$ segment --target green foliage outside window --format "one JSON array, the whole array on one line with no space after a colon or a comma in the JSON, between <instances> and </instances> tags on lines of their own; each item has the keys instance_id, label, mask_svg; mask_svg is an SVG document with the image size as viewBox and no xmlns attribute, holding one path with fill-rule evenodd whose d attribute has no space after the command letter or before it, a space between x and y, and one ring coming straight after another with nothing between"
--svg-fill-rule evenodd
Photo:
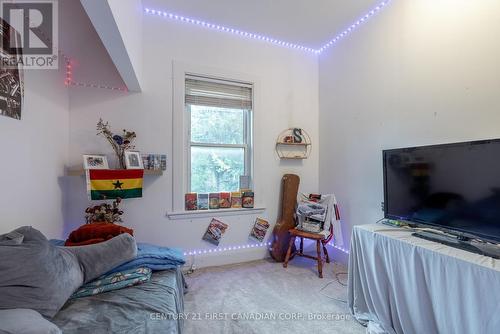
<instances>
[{"instance_id":1,"label":"green foliage outside window","mask_svg":"<svg viewBox=\"0 0 500 334\"><path fill-rule=\"evenodd\" d=\"M245 149L240 147L199 146L193 145L191 149L191 191L201 193L228 191L236 191L239 187L239 176L245 174ZM248 111L239 109L229 109L193 105L189 106L191 113L191 142L207 144L245 144L245 119Z\"/></svg>"}]
</instances>

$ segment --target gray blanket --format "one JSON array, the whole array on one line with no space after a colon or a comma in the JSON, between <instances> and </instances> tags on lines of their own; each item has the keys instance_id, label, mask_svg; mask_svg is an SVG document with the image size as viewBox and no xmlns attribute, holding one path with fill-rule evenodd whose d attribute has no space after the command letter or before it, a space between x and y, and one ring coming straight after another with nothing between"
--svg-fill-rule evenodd
<instances>
[{"instance_id":1,"label":"gray blanket","mask_svg":"<svg viewBox=\"0 0 500 334\"><path fill-rule=\"evenodd\" d=\"M103 333L125 333L129 334L136 333L182 333L183 321L177 316L184 311L183 301L184 287L184 280L180 269L173 269L153 273L151 281L140 285L110 292L68 301L61 310L52 320L65 334L80 333L98 334Z\"/></svg>"},{"instance_id":2,"label":"gray blanket","mask_svg":"<svg viewBox=\"0 0 500 334\"><path fill-rule=\"evenodd\" d=\"M137 254L137 248L134 238L126 233L99 244L77 247L57 247L51 244L41 232L29 226L24 226L6 234L0 235L0 309L12 309L16 308L33 309L48 318L54 316L72 294L84 283L94 279L117 266L134 258Z\"/></svg>"}]
</instances>

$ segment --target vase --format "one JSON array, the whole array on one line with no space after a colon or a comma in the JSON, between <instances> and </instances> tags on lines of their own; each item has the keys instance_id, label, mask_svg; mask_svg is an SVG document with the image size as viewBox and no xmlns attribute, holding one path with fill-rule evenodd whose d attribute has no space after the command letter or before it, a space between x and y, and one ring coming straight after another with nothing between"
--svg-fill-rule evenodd
<instances>
[{"instance_id":1,"label":"vase","mask_svg":"<svg viewBox=\"0 0 500 334\"><path fill-rule=\"evenodd\" d=\"M121 152L118 156L118 160L120 165L120 169L126 169L125 158L124 152Z\"/></svg>"}]
</instances>

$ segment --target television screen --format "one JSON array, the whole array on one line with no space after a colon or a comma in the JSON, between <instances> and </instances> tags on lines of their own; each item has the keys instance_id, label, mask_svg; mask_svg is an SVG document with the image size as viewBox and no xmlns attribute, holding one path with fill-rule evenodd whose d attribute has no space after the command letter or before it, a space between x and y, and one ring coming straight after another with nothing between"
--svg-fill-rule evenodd
<instances>
[{"instance_id":1,"label":"television screen","mask_svg":"<svg viewBox=\"0 0 500 334\"><path fill-rule=\"evenodd\" d=\"M406 220L411 222L431 225L467 236L475 236L482 239L500 243L500 139L408 148L383 150L384 178L384 204L385 218Z\"/></svg>"}]
</instances>

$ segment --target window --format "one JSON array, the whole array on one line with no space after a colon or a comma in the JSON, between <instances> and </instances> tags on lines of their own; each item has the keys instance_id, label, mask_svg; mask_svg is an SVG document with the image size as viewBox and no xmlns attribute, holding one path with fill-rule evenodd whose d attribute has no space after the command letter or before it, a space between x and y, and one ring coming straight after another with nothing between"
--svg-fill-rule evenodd
<instances>
[{"instance_id":1,"label":"window","mask_svg":"<svg viewBox=\"0 0 500 334\"><path fill-rule=\"evenodd\" d=\"M188 191L192 192L203 193L227 191L236 191L239 187L239 175L251 175L252 157L251 145L252 137L252 86L248 84L207 78L189 75L185 82L185 101L187 116L189 151L187 156L188 178Z\"/></svg>"}]
</instances>

